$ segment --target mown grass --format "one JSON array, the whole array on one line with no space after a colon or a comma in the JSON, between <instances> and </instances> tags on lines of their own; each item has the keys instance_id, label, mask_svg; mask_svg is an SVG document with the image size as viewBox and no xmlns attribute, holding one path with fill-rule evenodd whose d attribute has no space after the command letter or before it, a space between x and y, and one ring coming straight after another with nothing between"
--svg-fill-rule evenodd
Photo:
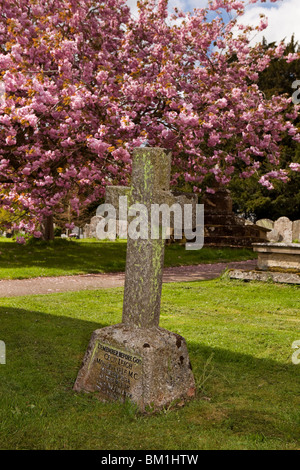
<instances>
[{"instance_id":1,"label":"mown grass","mask_svg":"<svg viewBox=\"0 0 300 470\"><path fill-rule=\"evenodd\" d=\"M135 449L158 450L243 449L300 449L300 365L291 364L292 342L300 339L300 292L298 287L272 284L245 283L220 279L212 281L163 285L161 326L182 335L186 338L198 388L196 398L183 408L167 410L152 416L140 416L131 404L101 403L91 394L75 393L72 388L92 332L97 328L120 322L121 318L123 289L118 289L0 299L0 339L5 341L7 349L7 365L0 365L0 449L97 449L114 450Z\"/></svg>"},{"instance_id":2,"label":"mown grass","mask_svg":"<svg viewBox=\"0 0 300 470\"><path fill-rule=\"evenodd\" d=\"M82 240L70 241L58 239L50 243L38 242L23 246L16 243L11 240L2 238L0 242L0 279L19 279L46 276L55 276L124 271L126 258L126 242L120 240L115 242L91 240ZM189 251L177 244L166 247L165 266L195 265L201 263L207 263L223 261L240 261L257 257L252 250L247 249L217 248L204 248L198 251Z\"/></svg>"}]
</instances>

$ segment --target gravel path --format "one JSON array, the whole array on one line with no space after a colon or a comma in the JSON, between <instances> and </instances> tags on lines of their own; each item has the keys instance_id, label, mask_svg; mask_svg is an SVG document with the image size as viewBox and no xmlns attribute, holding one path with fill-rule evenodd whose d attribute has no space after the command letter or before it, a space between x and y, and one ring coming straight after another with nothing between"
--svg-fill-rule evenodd
<instances>
[{"instance_id":1,"label":"gravel path","mask_svg":"<svg viewBox=\"0 0 300 470\"><path fill-rule=\"evenodd\" d=\"M104 288L119 287L124 285L125 273L106 273L104 274L91 274L71 276L49 277L43 277L19 280L0 280L0 297L11 297L38 294L45 294L72 291L89 290ZM191 266L172 267L164 269L163 282L181 282L190 281L209 280L219 277L226 268L247 269L253 269L256 265L256 260L248 260L248 261L225 263L202 264Z\"/></svg>"}]
</instances>

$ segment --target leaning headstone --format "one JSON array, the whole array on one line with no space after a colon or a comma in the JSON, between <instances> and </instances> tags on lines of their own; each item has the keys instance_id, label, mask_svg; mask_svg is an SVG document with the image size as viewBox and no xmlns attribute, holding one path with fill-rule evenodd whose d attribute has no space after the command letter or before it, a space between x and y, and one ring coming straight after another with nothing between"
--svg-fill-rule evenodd
<instances>
[{"instance_id":1,"label":"leaning headstone","mask_svg":"<svg viewBox=\"0 0 300 470\"><path fill-rule=\"evenodd\" d=\"M274 222L272 220L268 219L261 219L256 222L256 225L266 228L270 230L273 230L274 226Z\"/></svg>"},{"instance_id":2,"label":"leaning headstone","mask_svg":"<svg viewBox=\"0 0 300 470\"><path fill-rule=\"evenodd\" d=\"M271 230L271 231L267 233L267 237L268 241L273 242L279 242L281 237L278 231L274 229Z\"/></svg>"},{"instance_id":3,"label":"leaning headstone","mask_svg":"<svg viewBox=\"0 0 300 470\"><path fill-rule=\"evenodd\" d=\"M128 237L122 323L96 330L93 334L74 387L76 391L85 391L96 392L101 400L129 400L135 402L141 411L157 410L177 401L181 402L194 396L195 384L185 340L182 336L168 331L159 327L160 308L165 241L162 237L155 239L135 239ZM151 204L174 203L174 197L169 189L170 178L171 156L166 154L164 150L156 148L139 148L134 151L131 188L127 192L131 204L141 203L149 209ZM118 186L115 191L118 195Z\"/></svg>"},{"instance_id":4,"label":"leaning headstone","mask_svg":"<svg viewBox=\"0 0 300 470\"><path fill-rule=\"evenodd\" d=\"M300 241L300 220L297 220L293 222L293 226L292 239L293 242L297 240L299 243Z\"/></svg>"},{"instance_id":5,"label":"leaning headstone","mask_svg":"<svg viewBox=\"0 0 300 470\"><path fill-rule=\"evenodd\" d=\"M280 236L279 241L281 242L288 243L292 243L292 241L293 223L286 217L280 217L274 224L274 229L278 232Z\"/></svg>"}]
</instances>

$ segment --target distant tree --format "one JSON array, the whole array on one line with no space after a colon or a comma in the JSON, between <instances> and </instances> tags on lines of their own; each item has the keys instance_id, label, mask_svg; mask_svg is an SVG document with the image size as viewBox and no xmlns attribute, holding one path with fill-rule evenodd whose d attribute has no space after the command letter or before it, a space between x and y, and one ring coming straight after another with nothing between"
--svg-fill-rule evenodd
<instances>
[{"instance_id":1,"label":"distant tree","mask_svg":"<svg viewBox=\"0 0 300 470\"><path fill-rule=\"evenodd\" d=\"M0 208L0 230L3 231L7 228L11 226L10 225L12 222L12 214L8 211Z\"/></svg>"},{"instance_id":2,"label":"distant tree","mask_svg":"<svg viewBox=\"0 0 300 470\"><path fill-rule=\"evenodd\" d=\"M255 214L257 219L264 218L268 218L275 220L282 216L286 216L294 220L300 219L300 175L296 173L290 174L288 184L278 181L273 183L274 189L269 190L261 186L258 182L259 177L267 171L272 171L269 162L262 161L260 167L255 174L246 180L241 179L235 175L230 184L230 188L234 203L234 209L248 216ZM268 68L259 74L258 85L260 89L264 94L266 99L270 99L275 95L284 95L291 96L293 92L292 86L293 82L300 79L300 59L290 62L284 59L275 58L271 62ZM286 134L280 147L281 155L282 168L289 168L292 163L300 163L300 144L294 141L290 135ZM291 54L299 53L300 48L293 35L285 48L284 56L287 57ZM277 47L275 43L267 44L265 38L262 43L264 48ZM294 122L299 127L300 121L299 116ZM290 108L292 109L294 105L291 103Z\"/></svg>"},{"instance_id":3,"label":"distant tree","mask_svg":"<svg viewBox=\"0 0 300 470\"><path fill-rule=\"evenodd\" d=\"M269 99L273 96L286 94L291 97L292 91L292 83L297 80L300 80L300 59L289 62L282 58L276 58L271 60L270 66L259 74L258 84L259 88L263 91L267 99ZM290 54L294 54L300 51L300 47L293 34L286 47L284 53L284 57L286 57ZM267 49L271 47L276 48L276 43L267 43L265 39L263 39L263 46Z\"/></svg>"}]
</instances>

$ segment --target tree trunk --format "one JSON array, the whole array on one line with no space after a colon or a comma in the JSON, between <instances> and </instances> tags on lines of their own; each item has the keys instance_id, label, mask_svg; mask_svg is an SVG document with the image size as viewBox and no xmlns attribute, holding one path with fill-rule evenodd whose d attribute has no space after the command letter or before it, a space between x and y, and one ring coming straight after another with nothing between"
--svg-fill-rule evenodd
<instances>
[{"instance_id":1,"label":"tree trunk","mask_svg":"<svg viewBox=\"0 0 300 470\"><path fill-rule=\"evenodd\" d=\"M49 241L54 240L54 228L53 215L52 215L45 217L45 218L42 224L42 228L43 238L45 241Z\"/></svg>"}]
</instances>

